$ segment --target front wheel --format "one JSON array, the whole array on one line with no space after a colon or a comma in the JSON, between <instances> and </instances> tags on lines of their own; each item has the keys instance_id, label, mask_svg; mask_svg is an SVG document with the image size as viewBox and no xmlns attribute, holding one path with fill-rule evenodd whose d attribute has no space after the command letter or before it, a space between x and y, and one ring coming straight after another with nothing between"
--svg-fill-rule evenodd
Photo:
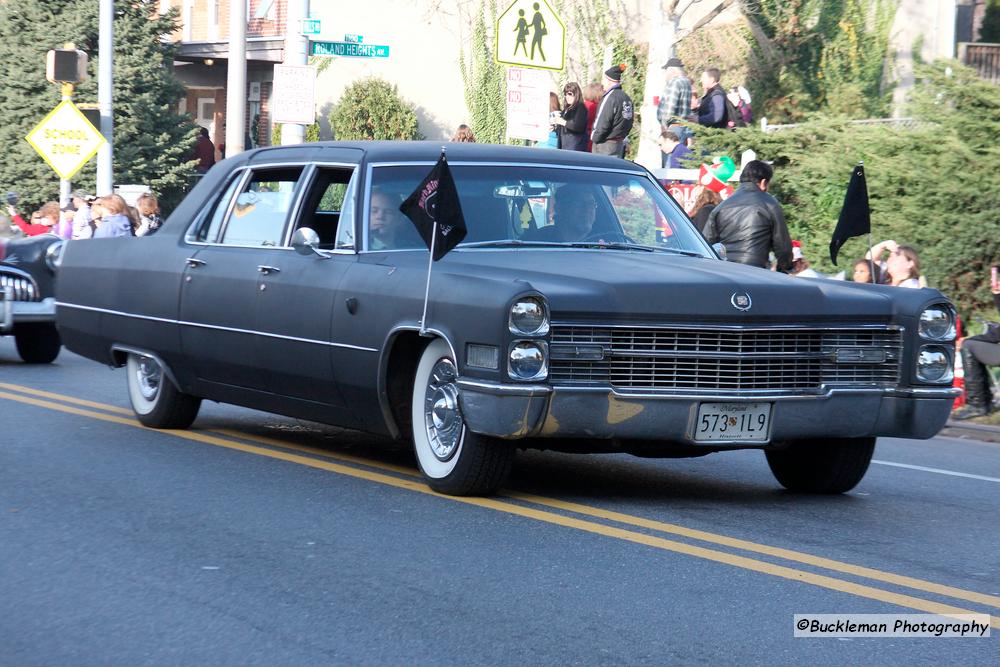
<instances>
[{"instance_id":1,"label":"front wheel","mask_svg":"<svg viewBox=\"0 0 1000 667\"><path fill-rule=\"evenodd\" d=\"M45 323L18 324L14 330L16 348L19 355L25 363L34 364L45 364L53 362L60 352L61 342L58 332L53 324Z\"/></svg>"},{"instance_id":2,"label":"front wheel","mask_svg":"<svg viewBox=\"0 0 1000 667\"><path fill-rule=\"evenodd\" d=\"M777 481L790 491L817 494L837 494L849 491L859 483L868 469L877 439L871 438L823 439L794 442L786 449L767 451L766 456L769 466Z\"/></svg>"},{"instance_id":3,"label":"front wheel","mask_svg":"<svg viewBox=\"0 0 1000 667\"><path fill-rule=\"evenodd\" d=\"M190 426L196 417L200 407L201 399L181 392L165 375L159 362L152 357L129 352L126 365L128 393L133 410L139 421L146 426L163 429L184 429Z\"/></svg>"},{"instance_id":4,"label":"front wheel","mask_svg":"<svg viewBox=\"0 0 1000 667\"><path fill-rule=\"evenodd\" d=\"M465 425L459 402L457 369L448 344L443 339L435 339L423 352L415 375L411 407L414 447L418 463L428 485L435 491L452 495L488 495L494 493L503 483L511 470L514 452L509 443L473 433Z\"/></svg>"}]
</instances>

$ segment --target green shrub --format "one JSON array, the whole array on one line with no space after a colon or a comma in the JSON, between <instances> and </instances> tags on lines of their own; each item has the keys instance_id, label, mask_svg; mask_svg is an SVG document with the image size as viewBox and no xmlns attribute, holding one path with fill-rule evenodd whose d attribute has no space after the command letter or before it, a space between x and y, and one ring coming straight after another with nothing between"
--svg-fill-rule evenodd
<instances>
[{"instance_id":1,"label":"green shrub","mask_svg":"<svg viewBox=\"0 0 1000 667\"><path fill-rule=\"evenodd\" d=\"M1000 88L977 79L974 73L952 61L917 68L921 81L914 90L913 114L924 123L918 128L854 124L841 120L820 120L779 132L763 133L753 128L730 131L699 128L696 142L709 155L726 154L738 160L742 151L752 147L761 159L774 162L775 172L772 192L782 204L793 237L802 241L807 257L820 272L832 273L847 268L867 250L868 238L851 238L840 251L836 268L830 263L828 246L841 208L853 165L864 160L872 214L872 243L888 239L916 247L928 282L954 300L967 317L971 312L990 310L989 268L1000 256L1000 189L994 187L996 165L1000 163L1000 149L995 142L1000 126Z\"/></svg>"},{"instance_id":2,"label":"green shrub","mask_svg":"<svg viewBox=\"0 0 1000 667\"><path fill-rule=\"evenodd\" d=\"M338 104L332 109L329 118L334 138L338 140L405 140L422 139L419 129L414 106L399 96L396 86L377 78L366 78L352 84L346 88Z\"/></svg>"}]
</instances>

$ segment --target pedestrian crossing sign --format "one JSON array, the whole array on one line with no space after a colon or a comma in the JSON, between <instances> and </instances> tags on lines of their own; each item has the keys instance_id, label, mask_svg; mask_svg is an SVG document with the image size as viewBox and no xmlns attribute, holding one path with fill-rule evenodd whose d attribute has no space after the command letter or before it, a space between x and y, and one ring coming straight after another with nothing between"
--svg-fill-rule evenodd
<instances>
[{"instance_id":1,"label":"pedestrian crossing sign","mask_svg":"<svg viewBox=\"0 0 1000 667\"><path fill-rule=\"evenodd\" d=\"M546 0L515 0L498 18L495 25L495 59L498 63L524 67L554 70L563 70L565 66L565 43L566 29L559 16Z\"/></svg>"}]
</instances>

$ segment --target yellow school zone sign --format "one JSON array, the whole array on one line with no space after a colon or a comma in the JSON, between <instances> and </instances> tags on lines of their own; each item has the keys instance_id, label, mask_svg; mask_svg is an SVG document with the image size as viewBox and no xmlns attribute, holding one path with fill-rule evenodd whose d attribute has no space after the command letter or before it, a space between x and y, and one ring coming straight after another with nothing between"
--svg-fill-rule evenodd
<instances>
[{"instance_id":1,"label":"yellow school zone sign","mask_svg":"<svg viewBox=\"0 0 1000 667\"><path fill-rule=\"evenodd\" d=\"M515 0L498 18L495 25L496 44L495 57L496 62L515 66L554 70L563 70L565 65L565 45L566 29L559 16L546 0Z\"/></svg>"},{"instance_id":2,"label":"yellow school zone sign","mask_svg":"<svg viewBox=\"0 0 1000 667\"><path fill-rule=\"evenodd\" d=\"M104 137L70 100L64 100L58 105L25 137L32 146L62 179L70 180L94 155L105 141Z\"/></svg>"}]
</instances>

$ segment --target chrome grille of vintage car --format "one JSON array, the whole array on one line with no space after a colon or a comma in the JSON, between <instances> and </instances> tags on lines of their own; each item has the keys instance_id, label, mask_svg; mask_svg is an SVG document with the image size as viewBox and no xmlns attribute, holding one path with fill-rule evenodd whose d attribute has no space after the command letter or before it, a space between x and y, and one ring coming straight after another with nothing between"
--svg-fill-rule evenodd
<instances>
[{"instance_id":1,"label":"chrome grille of vintage car","mask_svg":"<svg viewBox=\"0 0 1000 667\"><path fill-rule=\"evenodd\" d=\"M549 378L553 384L609 385L620 390L662 391L818 391L825 386L892 386L898 383L903 332L890 327L860 328L761 328L611 327L553 324L551 333Z\"/></svg>"},{"instance_id":2,"label":"chrome grille of vintage car","mask_svg":"<svg viewBox=\"0 0 1000 667\"><path fill-rule=\"evenodd\" d=\"M6 291L9 287L12 300L17 301L38 301L40 298L38 291L33 281L28 277L15 273L8 272L0 270L0 291Z\"/></svg>"}]
</instances>

